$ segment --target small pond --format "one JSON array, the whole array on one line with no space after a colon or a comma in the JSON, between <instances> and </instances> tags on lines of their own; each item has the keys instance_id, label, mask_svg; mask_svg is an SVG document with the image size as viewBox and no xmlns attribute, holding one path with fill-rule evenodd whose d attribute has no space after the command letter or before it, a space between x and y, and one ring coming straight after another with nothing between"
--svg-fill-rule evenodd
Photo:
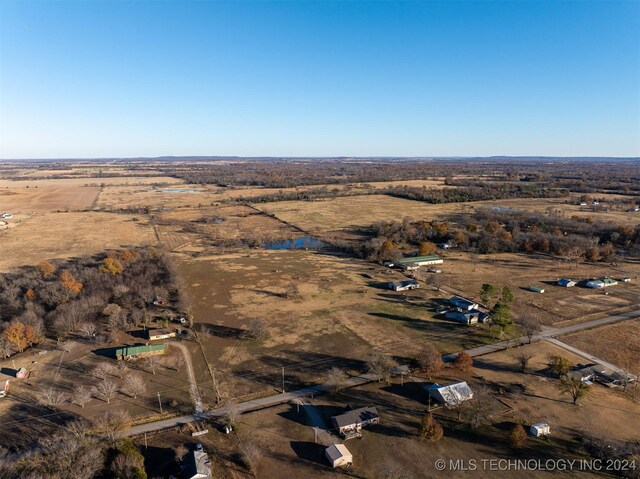
<instances>
[{"instance_id":1,"label":"small pond","mask_svg":"<svg viewBox=\"0 0 640 479\"><path fill-rule=\"evenodd\" d=\"M165 193L199 193L200 191L193 189L163 189L165 190L161 190Z\"/></svg>"},{"instance_id":2,"label":"small pond","mask_svg":"<svg viewBox=\"0 0 640 479\"><path fill-rule=\"evenodd\" d=\"M263 243L262 248L270 250L284 250L307 249L321 249L327 247L328 244L312 237L301 237L299 238L267 242Z\"/></svg>"}]
</instances>

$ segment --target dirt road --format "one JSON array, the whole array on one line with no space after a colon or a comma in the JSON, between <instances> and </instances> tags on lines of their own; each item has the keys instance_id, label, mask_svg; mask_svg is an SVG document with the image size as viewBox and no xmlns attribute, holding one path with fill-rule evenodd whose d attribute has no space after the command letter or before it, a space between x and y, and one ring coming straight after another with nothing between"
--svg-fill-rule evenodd
<instances>
[{"instance_id":1,"label":"dirt road","mask_svg":"<svg viewBox=\"0 0 640 479\"><path fill-rule=\"evenodd\" d=\"M171 347L175 347L181 350L184 357L190 386L190 392L194 405L196 414L201 413L204 411L202 402L198 387L193 370L193 367L190 354L186 346L178 342L172 342L167 344Z\"/></svg>"}]
</instances>

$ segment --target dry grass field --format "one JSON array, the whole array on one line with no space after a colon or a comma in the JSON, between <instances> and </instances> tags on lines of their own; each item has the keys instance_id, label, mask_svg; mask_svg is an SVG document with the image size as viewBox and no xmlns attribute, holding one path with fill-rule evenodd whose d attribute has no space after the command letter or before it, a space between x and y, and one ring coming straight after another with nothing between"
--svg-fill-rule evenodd
<instances>
[{"instance_id":1,"label":"dry grass field","mask_svg":"<svg viewBox=\"0 0 640 479\"><path fill-rule=\"evenodd\" d=\"M95 212L77 212L73 213L50 213L31 216L13 228L0 232L0 239L3 249L3 254L0 258L0 272L24 265L33 265L45 259L64 258L79 256L92 255L109 249L137 245L156 244L156 238L152 228L144 217L138 217L136 222L134 216Z\"/></svg>"},{"instance_id":2,"label":"dry grass field","mask_svg":"<svg viewBox=\"0 0 640 479\"><path fill-rule=\"evenodd\" d=\"M638 367L640 355L640 323L637 319L614 324L561 337L562 341L621 367L634 369L636 375L640 371Z\"/></svg>"},{"instance_id":3,"label":"dry grass field","mask_svg":"<svg viewBox=\"0 0 640 479\"><path fill-rule=\"evenodd\" d=\"M45 187L39 188L13 187L11 188L0 188L0 210L10 212L15 215L20 215L58 211L76 211L90 209L100 190L100 187Z\"/></svg>"},{"instance_id":4,"label":"dry grass field","mask_svg":"<svg viewBox=\"0 0 640 479\"><path fill-rule=\"evenodd\" d=\"M405 218L431 221L451 218L455 221L456 217L465 214L471 214L478 208L495 206L544 213L561 214L567 216L591 216L620 224L638 224L640 217L638 213L629 213L624 211L594 212L587 208L576 205L577 195L570 199L558 198L515 199L461 203L433 204L383 195L367 195L369 196L344 197L314 201L284 201L254 205L258 208L314 234L324 234L367 227L378 221L401 221Z\"/></svg>"},{"instance_id":5,"label":"dry grass field","mask_svg":"<svg viewBox=\"0 0 640 479\"><path fill-rule=\"evenodd\" d=\"M161 184L170 184L177 185L183 183L183 180L177 178L164 176L120 176L116 177L78 177L64 178L32 179L27 177L18 179L2 179L0 176L0 189L25 188L72 188L90 186L106 186L111 187L115 186Z\"/></svg>"},{"instance_id":6,"label":"dry grass field","mask_svg":"<svg viewBox=\"0 0 640 479\"><path fill-rule=\"evenodd\" d=\"M196 323L208 325L206 338L203 343L208 358L212 365L223 374L234 395L280 386L281 366L286 368L287 381L292 385L321 381L326 370L332 366L361 371L365 369L364 360L372 350L377 349L406 360L413 357L419 350L424 341L432 341L444 354L483 344L490 340L487 330L481 326L471 328L434 317L432 300L443 295L427 288L408 293L396 293L382 288L380 283L403 278L399 273L347 257L304 251L274 251L252 250L248 252L193 258L177 254L178 268L189 289ZM271 336L263 342L240 339L252 319L265 319ZM287 291L294 284L299 290L299 295L287 298Z\"/></svg>"},{"instance_id":7,"label":"dry grass field","mask_svg":"<svg viewBox=\"0 0 640 479\"><path fill-rule=\"evenodd\" d=\"M571 320L587 320L612 315L618 311L636 308L640 297L640 263L620 262L616 267L600 263L591 263L569 264L546 256L504 253L496 254L477 255L449 250L444 256L445 260L443 267L445 281L443 285L452 287L477 299L482 284L489 282L499 287L506 285L510 287L516 296L517 305L514 309L516 316L523 308L537 315L545 325ZM553 283L559 278L571 278L577 280L600 276L623 277L633 277L632 283L621 283L604 291L581 287L563 288ZM545 288L545 293L539 294L525 290L530 284Z\"/></svg>"}]
</instances>

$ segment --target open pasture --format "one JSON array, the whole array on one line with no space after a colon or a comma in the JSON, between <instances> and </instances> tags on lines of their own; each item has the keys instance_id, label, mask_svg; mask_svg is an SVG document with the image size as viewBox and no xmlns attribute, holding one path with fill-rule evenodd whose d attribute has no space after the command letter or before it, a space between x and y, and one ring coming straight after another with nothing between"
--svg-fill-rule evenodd
<instances>
[{"instance_id":1,"label":"open pasture","mask_svg":"<svg viewBox=\"0 0 640 479\"><path fill-rule=\"evenodd\" d=\"M95 200L100 190L98 187L45 187L41 188L11 187L0 187L0 210L10 212L14 215L40 213L59 211L76 211L89 209Z\"/></svg>"},{"instance_id":2,"label":"open pasture","mask_svg":"<svg viewBox=\"0 0 640 479\"><path fill-rule=\"evenodd\" d=\"M545 324L552 324L572 320L588 320L612 315L618 312L635 308L637 304L640 287L638 280L640 276L640 264L621 262L616 266L599 263L588 263L570 264L547 256L504 253L480 255L450 251L444 254L445 262L443 266L445 286L449 286L478 300L480 289L483 283L490 283L500 288L505 285L511 288L516 298L516 305L513 309L516 317L523 312L536 315ZM604 290L592 289L579 286L568 288L561 287L555 284L557 278L570 278L576 281L582 279L601 276L622 277L633 277L632 283L622 283ZM532 292L526 289L530 284L546 289L543 294Z\"/></svg>"},{"instance_id":3,"label":"open pasture","mask_svg":"<svg viewBox=\"0 0 640 479\"><path fill-rule=\"evenodd\" d=\"M202 343L210 363L219 371L234 395L280 386L282 366L289 384L306 384L319 381L328 369L333 366L364 371L366 356L375 349L404 358L412 358L420 349L425 340L431 341L444 353L456 352L463 348L485 344L490 339L484 327L469 327L433 317L432 299L441 295L427 288L406 293L398 293L383 289L380 283L400 279L402 275L378 266L336 255L303 251L272 251L252 250L248 252L195 258L177 255L177 266L190 292L195 323L207 332ZM263 341L242 339L250 323L255 318L266 321L269 337Z\"/></svg>"},{"instance_id":4,"label":"open pasture","mask_svg":"<svg viewBox=\"0 0 640 479\"><path fill-rule=\"evenodd\" d=\"M0 239L3 249L3 254L0 258L0 272L24 265L33 265L45 259L64 258L91 255L110 249L138 245L156 244L156 238L152 228L143 216L133 220L135 216L95 212L77 212L73 213L50 213L31 216L13 228L0 232Z\"/></svg>"},{"instance_id":5,"label":"open pasture","mask_svg":"<svg viewBox=\"0 0 640 479\"><path fill-rule=\"evenodd\" d=\"M574 195L570 198L547 198L515 199L439 204L432 204L384 195L366 195L368 196L343 197L311 201L284 201L254 205L258 208L314 234L326 234L332 232L364 228L378 221L400 221L405 218L417 220L455 220L458 216L471 214L478 208L495 206L505 208L543 213L600 218L606 221L612 221L618 224L637 224L640 220L639 213L629 213L623 210L597 211L577 205L578 196Z\"/></svg>"}]
</instances>

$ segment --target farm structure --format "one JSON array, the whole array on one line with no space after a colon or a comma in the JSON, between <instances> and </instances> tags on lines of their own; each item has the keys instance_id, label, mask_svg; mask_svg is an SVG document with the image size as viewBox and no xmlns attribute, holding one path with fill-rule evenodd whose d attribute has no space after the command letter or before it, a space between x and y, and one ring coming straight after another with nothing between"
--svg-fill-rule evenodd
<instances>
[{"instance_id":1,"label":"farm structure","mask_svg":"<svg viewBox=\"0 0 640 479\"><path fill-rule=\"evenodd\" d=\"M538 293L539 294L543 294L545 291L545 289L534 285L530 285L527 289L532 292Z\"/></svg>"},{"instance_id":2,"label":"farm structure","mask_svg":"<svg viewBox=\"0 0 640 479\"><path fill-rule=\"evenodd\" d=\"M198 450L190 452L185 462L185 477L189 479L211 479L211 470L210 461L207 453Z\"/></svg>"},{"instance_id":3,"label":"farm structure","mask_svg":"<svg viewBox=\"0 0 640 479\"><path fill-rule=\"evenodd\" d=\"M637 377L631 374L625 373L618 371L611 371L602 365L596 364L590 364L588 365L579 365L575 369L568 372L567 376L572 379L578 380L589 385L596 381L608 387L617 388L624 387L625 385L636 381Z\"/></svg>"},{"instance_id":4,"label":"farm structure","mask_svg":"<svg viewBox=\"0 0 640 479\"><path fill-rule=\"evenodd\" d=\"M376 408L374 407L364 407L348 411L340 415L334 416L331 418L334 428L346 439L356 437L360 437L362 428L370 425L379 424L380 417Z\"/></svg>"},{"instance_id":5,"label":"farm structure","mask_svg":"<svg viewBox=\"0 0 640 479\"><path fill-rule=\"evenodd\" d=\"M115 356L117 360L128 360L141 358L156 355L164 354L165 350L165 344L159 344L157 345L140 345L123 347L115 350Z\"/></svg>"},{"instance_id":6,"label":"farm structure","mask_svg":"<svg viewBox=\"0 0 640 479\"><path fill-rule=\"evenodd\" d=\"M396 291L405 291L414 289L418 289L420 286L418 281L414 280L408 280L404 281L391 282L388 284L389 289Z\"/></svg>"},{"instance_id":7,"label":"farm structure","mask_svg":"<svg viewBox=\"0 0 640 479\"><path fill-rule=\"evenodd\" d=\"M441 404L448 406L456 406L466 401L473 399L474 393L465 381L454 383L444 386L442 386L436 383L431 385L426 388L430 398L434 399Z\"/></svg>"},{"instance_id":8,"label":"farm structure","mask_svg":"<svg viewBox=\"0 0 640 479\"><path fill-rule=\"evenodd\" d=\"M325 455L329 462L333 468L340 467L350 467L353 461L353 457L349 450L342 444L334 444L325 449Z\"/></svg>"},{"instance_id":9,"label":"farm structure","mask_svg":"<svg viewBox=\"0 0 640 479\"><path fill-rule=\"evenodd\" d=\"M469 311L449 311L445 313L445 318L453 320L468 325L487 322L489 318L488 313L477 310L473 310Z\"/></svg>"},{"instance_id":10,"label":"farm structure","mask_svg":"<svg viewBox=\"0 0 640 479\"><path fill-rule=\"evenodd\" d=\"M596 289L600 289L616 285L619 283L615 280L607 277L591 280L586 282L586 286L590 288Z\"/></svg>"},{"instance_id":11,"label":"farm structure","mask_svg":"<svg viewBox=\"0 0 640 479\"><path fill-rule=\"evenodd\" d=\"M567 287L574 287L577 283L574 281L570 279L566 278L562 278L557 280L557 284L558 286Z\"/></svg>"},{"instance_id":12,"label":"farm structure","mask_svg":"<svg viewBox=\"0 0 640 479\"><path fill-rule=\"evenodd\" d=\"M536 437L538 437L545 436L550 434L550 426L546 423L535 423L537 424L533 424L530 428L530 434Z\"/></svg>"},{"instance_id":13,"label":"farm structure","mask_svg":"<svg viewBox=\"0 0 640 479\"><path fill-rule=\"evenodd\" d=\"M443 259L436 255L430 255L428 256L421 256L409 257L403 258L397 261L397 264L400 268L409 270L418 268L422 266L426 266L440 264L444 263Z\"/></svg>"},{"instance_id":14,"label":"farm structure","mask_svg":"<svg viewBox=\"0 0 640 479\"><path fill-rule=\"evenodd\" d=\"M462 312L466 312L474 310L478 310L479 305L473 301L467 299L460 296L454 295L448 301L451 308L456 311Z\"/></svg>"},{"instance_id":15,"label":"farm structure","mask_svg":"<svg viewBox=\"0 0 640 479\"><path fill-rule=\"evenodd\" d=\"M176 331L168 329L149 329L145 331L147 339L152 340L168 339L176 336Z\"/></svg>"}]
</instances>

